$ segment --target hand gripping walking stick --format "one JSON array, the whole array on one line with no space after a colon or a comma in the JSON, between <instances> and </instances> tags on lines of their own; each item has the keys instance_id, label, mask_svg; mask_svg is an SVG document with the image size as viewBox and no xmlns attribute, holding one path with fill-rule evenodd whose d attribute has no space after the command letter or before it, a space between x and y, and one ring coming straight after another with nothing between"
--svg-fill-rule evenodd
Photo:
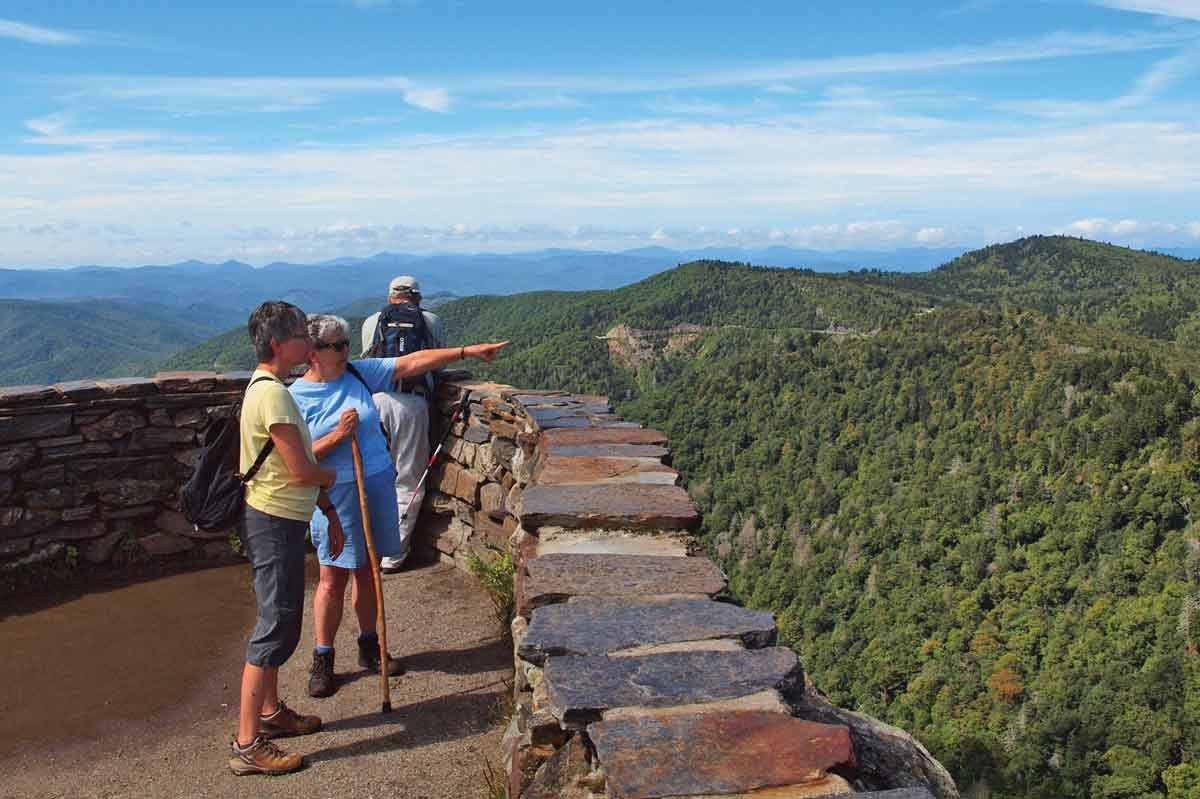
<instances>
[{"instance_id":1,"label":"hand gripping walking stick","mask_svg":"<svg viewBox=\"0 0 1200 799\"><path fill-rule=\"evenodd\" d=\"M381 712L385 714L392 712L390 698L390 687L388 671L388 654L386 640L386 618L379 565L371 529L369 510L363 474L362 456L356 435L352 434L352 450L359 501L365 540L372 569L372 573L377 602L377 632L380 651L379 670L381 676L383 697Z\"/></svg>"},{"instance_id":2,"label":"hand gripping walking stick","mask_svg":"<svg viewBox=\"0 0 1200 799\"><path fill-rule=\"evenodd\" d=\"M443 449L444 444L454 425L461 420L465 420L469 409L470 391L464 389L462 397L455 409L437 446L428 460L424 471L417 485L413 490L403 512L400 517L398 524L402 527L412 507L414 501L419 494L432 468L436 463Z\"/></svg>"}]
</instances>

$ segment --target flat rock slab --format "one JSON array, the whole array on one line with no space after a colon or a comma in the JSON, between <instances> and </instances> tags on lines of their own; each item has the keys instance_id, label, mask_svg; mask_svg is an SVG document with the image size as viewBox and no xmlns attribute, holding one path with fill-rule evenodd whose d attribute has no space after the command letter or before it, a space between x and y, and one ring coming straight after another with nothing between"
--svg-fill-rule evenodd
<instances>
[{"instance_id":1,"label":"flat rock slab","mask_svg":"<svg viewBox=\"0 0 1200 799\"><path fill-rule=\"evenodd\" d=\"M542 527L535 539L533 547L534 557L557 553L649 555L675 557L686 557L689 551L689 542L683 533L672 536L668 534L652 535L645 532L597 529L593 530L565 530L560 528Z\"/></svg>"},{"instance_id":2,"label":"flat rock slab","mask_svg":"<svg viewBox=\"0 0 1200 799\"><path fill-rule=\"evenodd\" d=\"M663 557L651 555L605 554L578 554L560 553L533 558L527 562L523 593L520 599L522 616L530 609L564 601L571 596L605 596L609 597L690 594L717 595L726 588L727 581L720 569L707 558L693 557Z\"/></svg>"},{"instance_id":3,"label":"flat rock slab","mask_svg":"<svg viewBox=\"0 0 1200 799\"><path fill-rule=\"evenodd\" d=\"M568 445L553 444L547 447L546 452L555 456L573 456L627 458L643 458L652 459L661 462L671 453L666 447L658 445L617 444ZM606 431L613 428L601 428Z\"/></svg>"},{"instance_id":4,"label":"flat rock slab","mask_svg":"<svg viewBox=\"0 0 1200 799\"><path fill-rule=\"evenodd\" d=\"M591 485L533 485L524 490L518 514L527 529L548 525L578 528L600 527L654 529L692 529L699 523L700 517L687 492L678 486L623 484Z\"/></svg>"},{"instance_id":5,"label":"flat rock slab","mask_svg":"<svg viewBox=\"0 0 1200 799\"><path fill-rule=\"evenodd\" d=\"M679 479L679 474L656 459L617 457L565 456L554 452L542 458L540 467L533 477L537 485L573 485L627 483L654 485L676 485Z\"/></svg>"},{"instance_id":6,"label":"flat rock slab","mask_svg":"<svg viewBox=\"0 0 1200 799\"><path fill-rule=\"evenodd\" d=\"M833 795L828 799L935 799L933 794L929 792L929 788L893 788L888 791L867 791L863 793L841 793Z\"/></svg>"},{"instance_id":7,"label":"flat rock slab","mask_svg":"<svg viewBox=\"0 0 1200 799\"><path fill-rule=\"evenodd\" d=\"M794 652L781 646L763 649L734 651L685 651L635 657L580 656L551 657L546 662L545 675L550 711L567 726L582 726L598 719L605 710L624 707L656 708L677 705L713 702L755 694L764 691L787 689L803 682L803 671Z\"/></svg>"},{"instance_id":8,"label":"flat rock slab","mask_svg":"<svg viewBox=\"0 0 1200 799\"><path fill-rule=\"evenodd\" d=\"M667 436L659 431L641 428L598 428L586 430L557 430L547 431L543 436L543 441L547 447L610 444L667 445L668 441Z\"/></svg>"},{"instance_id":9,"label":"flat rock slab","mask_svg":"<svg viewBox=\"0 0 1200 799\"><path fill-rule=\"evenodd\" d=\"M518 654L527 661L541 665L549 655L599 655L640 646L713 639L738 639L751 648L760 648L774 644L776 629L773 614L702 599L678 598L663 600L583 598L536 609L527 633L518 647Z\"/></svg>"},{"instance_id":10,"label":"flat rock slab","mask_svg":"<svg viewBox=\"0 0 1200 799\"><path fill-rule=\"evenodd\" d=\"M615 799L654 799L677 796L734 794L757 789L817 782L834 766L855 763L848 727L820 724L772 713L748 711L740 712L601 721L587 728L606 776L609 795Z\"/></svg>"}]
</instances>

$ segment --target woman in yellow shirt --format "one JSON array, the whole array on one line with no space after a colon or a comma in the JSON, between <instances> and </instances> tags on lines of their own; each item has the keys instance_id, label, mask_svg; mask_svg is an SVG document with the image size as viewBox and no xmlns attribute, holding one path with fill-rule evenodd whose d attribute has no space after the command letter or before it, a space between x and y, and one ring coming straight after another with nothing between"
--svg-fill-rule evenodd
<instances>
[{"instance_id":1,"label":"woman in yellow shirt","mask_svg":"<svg viewBox=\"0 0 1200 799\"><path fill-rule=\"evenodd\" d=\"M240 472L245 473L270 441L272 448L248 484L239 534L253 570L258 617L248 645L241 686L239 723L229 764L235 774L283 774L303 767L302 756L284 751L272 742L273 737L313 733L323 726L319 717L300 715L286 706L278 697L278 669L293 653L300 638L304 593L305 536L314 505L331 506L323 491L334 484L336 472L317 466L308 425L284 383L292 368L306 362L311 347L304 312L287 302L269 301L257 307L247 325L259 362L244 397L241 412ZM330 527L331 546L339 550L343 544L340 525Z\"/></svg>"}]
</instances>

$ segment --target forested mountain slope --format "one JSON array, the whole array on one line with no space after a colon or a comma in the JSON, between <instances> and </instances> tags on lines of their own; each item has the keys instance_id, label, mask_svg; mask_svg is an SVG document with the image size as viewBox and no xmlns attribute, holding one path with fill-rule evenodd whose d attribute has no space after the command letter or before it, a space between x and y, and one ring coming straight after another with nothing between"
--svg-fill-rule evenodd
<instances>
[{"instance_id":1,"label":"forested mountain slope","mask_svg":"<svg viewBox=\"0 0 1200 799\"><path fill-rule=\"evenodd\" d=\"M439 308L452 344L508 337L513 342L501 368L504 379L518 386L549 386L576 391L600 391L619 399L634 396L636 375L611 365L606 342L595 339L618 324L653 329L684 323L723 329L730 338L746 337L757 329L824 330L837 327L865 333L926 309L936 301L915 291L856 283L839 276L818 274L804 270L766 268L712 261L686 264L618 290L602 292L542 292L501 297L473 297L449 303ZM497 370L479 369L474 370L493 375Z\"/></svg>"},{"instance_id":2,"label":"forested mountain slope","mask_svg":"<svg viewBox=\"0 0 1200 799\"><path fill-rule=\"evenodd\" d=\"M953 298L987 306L1003 304L1032 309L1157 338L1174 340L1200 347L1200 262L1064 236L1035 236L970 252L931 272L913 275L871 272L855 275L856 279L925 292L946 300Z\"/></svg>"},{"instance_id":3,"label":"forested mountain slope","mask_svg":"<svg viewBox=\"0 0 1200 799\"><path fill-rule=\"evenodd\" d=\"M172 307L119 300L88 302L45 302L21 300L0 300L0 335L6 344L0 354L0 385L43 384L74 379L152 374L158 362L171 353L204 340L233 323L237 314L226 309L209 306Z\"/></svg>"},{"instance_id":4,"label":"forested mountain slope","mask_svg":"<svg viewBox=\"0 0 1200 799\"><path fill-rule=\"evenodd\" d=\"M1001 797L1195 797L1200 773L1193 760L1200 738L1200 540L1191 519L1200 476L1200 403L1193 349L1116 330L1124 317L1096 311L1134 307L1125 296L1094 284L1103 302L1089 307L1059 268L1042 264L1025 276L1076 301L1061 317L1023 310L1007 295L983 310L965 306L979 294L848 295L845 307L778 282L770 270L749 270L768 279L725 290L708 268L736 271L745 267L689 265L616 293L467 300L446 307L450 331L466 329L465 340L510 335L520 344L495 365L474 370L519 386L601 391L621 400L619 411L669 433L680 469L704 514L703 541L728 570L738 594L751 605L774 609L815 683L838 700L915 732L961 782ZM618 321L659 328L687 321L713 326L683 352L642 364L635 373L615 367L593 335ZM813 332L817 306L846 313L862 335L834 336ZM1150 277L1140 276L1138 296L1158 295ZM1112 328L1072 321L1089 313Z\"/></svg>"},{"instance_id":5,"label":"forested mountain slope","mask_svg":"<svg viewBox=\"0 0 1200 799\"><path fill-rule=\"evenodd\" d=\"M919 736L965 788L982 782L1004 797L1163 797L1163 775L1178 782L1200 776L1186 761L1200 744L1200 540L1191 523L1200 459L1200 397L1195 379L1180 367L1187 353L1030 313L956 311L931 313L862 340L773 333L742 340L711 334L689 356L656 364L656 385L619 410L668 432L690 492L703 510L703 541L729 571L736 592L751 605L776 610L788 643L797 649L813 681L837 701L893 722Z\"/></svg>"}]
</instances>

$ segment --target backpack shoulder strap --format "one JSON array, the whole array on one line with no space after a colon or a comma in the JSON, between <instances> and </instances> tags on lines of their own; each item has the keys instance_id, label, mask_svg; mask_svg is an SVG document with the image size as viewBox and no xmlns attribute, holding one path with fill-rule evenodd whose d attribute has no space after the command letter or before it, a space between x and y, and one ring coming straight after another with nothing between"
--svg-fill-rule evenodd
<instances>
[{"instance_id":1,"label":"backpack shoulder strap","mask_svg":"<svg viewBox=\"0 0 1200 799\"><path fill-rule=\"evenodd\" d=\"M266 443L256 458L253 464L242 477L242 483L248 483L257 473L274 447L274 443L268 431L268 438ZM252 380L250 384L247 386L247 390L256 383L266 380L267 381L275 379L267 376L261 376Z\"/></svg>"},{"instance_id":2,"label":"backpack shoulder strap","mask_svg":"<svg viewBox=\"0 0 1200 799\"><path fill-rule=\"evenodd\" d=\"M356 367L351 362L347 361L346 366L346 370L360 382L367 390L371 394L371 390L365 379Z\"/></svg>"}]
</instances>

